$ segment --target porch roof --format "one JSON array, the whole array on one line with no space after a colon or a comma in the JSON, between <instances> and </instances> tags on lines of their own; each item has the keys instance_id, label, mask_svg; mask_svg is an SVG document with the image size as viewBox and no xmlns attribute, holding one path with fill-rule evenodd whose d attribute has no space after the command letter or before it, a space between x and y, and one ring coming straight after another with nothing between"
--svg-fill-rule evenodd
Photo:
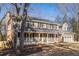
<instances>
[{"instance_id":1,"label":"porch roof","mask_svg":"<svg viewBox=\"0 0 79 59\"><path fill-rule=\"evenodd\" d=\"M69 31L65 31L53 29L47 29L37 28L32 29L34 30L29 29L24 31L27 32L28 32L32 33L30 32L34 33L32 32L37 33L53 33L57 34L60 33L58 34L67 33L72 33Z\"/></svg>"}]
</instances>

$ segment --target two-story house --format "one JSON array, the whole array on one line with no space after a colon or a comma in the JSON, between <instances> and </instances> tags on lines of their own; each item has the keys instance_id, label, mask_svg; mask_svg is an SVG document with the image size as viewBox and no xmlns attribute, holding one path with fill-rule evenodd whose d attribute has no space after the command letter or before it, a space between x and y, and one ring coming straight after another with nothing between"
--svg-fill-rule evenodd
<instances>
[{"instance_id":1,"label":"two-story house","mask_svg":"<svg viewBox=\"0 0 79 59\"><path fill-rule=\"evenodd\" d=\"M68 26L69 26L67 22L65 22L62 24L55 23L51 21L45 19L41 19L33 17L28 17L26 24L26 27L24 35L25 39L25 44L29 44L36 43L34 44L38 43L36 44L40 43L45 44L59 42L67 42L71 43L74 42L74 33L69 31L68 30ZM21 24L20 22L19 24ZM19 32L20 32L20 31L19 30ZM19 34L18 33L18 35L19 35ZM19 37L18 36L18 38L19 38Z\"/></svg>"},{"instance_id":2,"label":"two-story house","mask_svg":"<svg viewBox=\"0 0 79 59\"><path fill-rule=\"evenodd\" d=\"M74 33L69 31L68 30L68 26L69 26L67 22L65 22L62 24L56 23L45 19L41 19L33 17L28 17L27 21L26 22L26 26L24 34L25 39L24 44L39 44L37 43L46 44L58 42L67 42L71 43L74 42ZM22 21L18 22L19 27L18 29L18 40L20 38L19 35L20 36L21 22Z\"/></svg>"}]
</instances>

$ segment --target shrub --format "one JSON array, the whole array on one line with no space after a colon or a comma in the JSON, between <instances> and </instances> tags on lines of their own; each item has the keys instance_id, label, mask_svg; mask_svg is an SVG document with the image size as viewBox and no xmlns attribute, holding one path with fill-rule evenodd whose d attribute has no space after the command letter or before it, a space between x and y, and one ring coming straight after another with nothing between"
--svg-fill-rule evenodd
<instances>
[{"instance_id":1,"label":"shrub","mask_svg":"<svg viewBox=\"0 0 79 59\"><path fill-rule=\"evenodd\" d=\"M2 35L0 32L0 41L6 41L6 35Z\"/></svg>"}]
</instances>

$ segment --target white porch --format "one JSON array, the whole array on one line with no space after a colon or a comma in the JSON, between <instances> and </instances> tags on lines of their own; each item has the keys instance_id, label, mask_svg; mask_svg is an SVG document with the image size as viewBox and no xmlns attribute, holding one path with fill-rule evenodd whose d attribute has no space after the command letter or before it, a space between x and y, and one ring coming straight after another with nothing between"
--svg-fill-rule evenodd
<instances>
[{"instance_id":1,"label":"white porch","mask_svg":"<svg viewBox=\"0 0 79 59\"><path fill-rule=\"evenodd\" d=\"M61 34L57 34L45 33L25 33L24 35L25 39L24 44L40 44L38 43L45 44L58 42L61 40Z\"/></svg>"}]
</instances>

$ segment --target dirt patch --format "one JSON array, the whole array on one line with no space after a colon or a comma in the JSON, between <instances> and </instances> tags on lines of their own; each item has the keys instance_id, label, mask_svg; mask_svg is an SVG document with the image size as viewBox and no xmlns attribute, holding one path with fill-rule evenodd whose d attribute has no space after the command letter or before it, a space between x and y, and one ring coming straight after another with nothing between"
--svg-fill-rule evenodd
<instances>
[{"instance_id":1,"label":"dirt patch","mask_svg":"<svg viewBox=\"0 0 79 59\"><path fill-rule=\"evenodd\" d=\"M13 49L5 49L0 51L0 55L4 56L8 55L6 56L30 56L28 55L33 56L79 56L79 50L76 50L72 48L69 47L72 45L68 44L64 43L66 44L61 43L63 44L57 43L58 44L54 43L56 44L46 45L42 44L36 45L28 45L24 46L21 50L19 48L15 50Z\"/></svg>"}]
</instances>

